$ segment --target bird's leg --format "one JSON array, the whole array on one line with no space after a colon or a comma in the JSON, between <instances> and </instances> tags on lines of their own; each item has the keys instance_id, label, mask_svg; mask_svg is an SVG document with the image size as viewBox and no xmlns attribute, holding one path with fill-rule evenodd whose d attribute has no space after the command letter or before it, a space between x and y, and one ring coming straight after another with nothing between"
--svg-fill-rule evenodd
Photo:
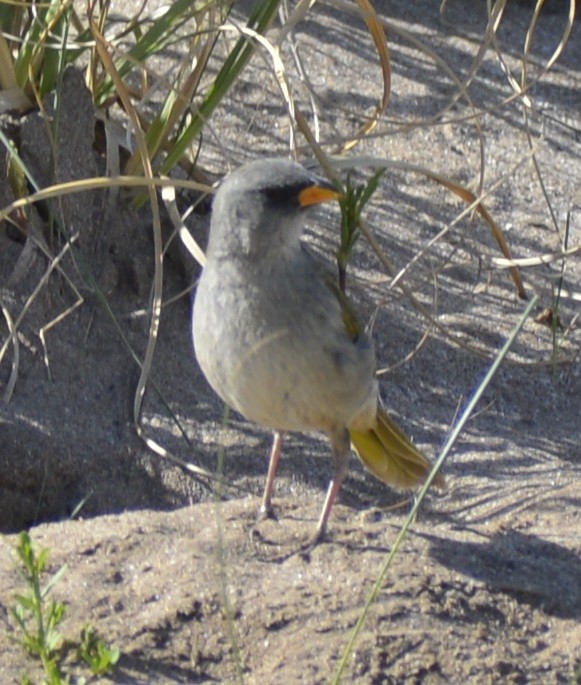
<instances>
[{"instance_id":1,"label":"bird's leg","mask_svg":"<svg viewBox=\"0 0 581 685\"><path fill-rule=\"evenodd\" d=\"M272 446L270 453L268 471L262 501L259 512L258 520L262 520L273 516L272 497L276 472L281 452L284 436L284 432L275 431Z\"/></svg>"},{"instance_id":2,"label":"bird's leg","mask_svg":"<svg viewBox=\"0 0 581 685\"><path fill-rule=\"evenodd\" d=\"M333 475L328 487L324 503L318 523L315 535L311 542L309 547L311 548L318 544L324 537L332 507L340 488L347 470L351 447L349 433L345 428L335 433L329 435L334 461L334 466Z\"/></svg>"}]
</instances>

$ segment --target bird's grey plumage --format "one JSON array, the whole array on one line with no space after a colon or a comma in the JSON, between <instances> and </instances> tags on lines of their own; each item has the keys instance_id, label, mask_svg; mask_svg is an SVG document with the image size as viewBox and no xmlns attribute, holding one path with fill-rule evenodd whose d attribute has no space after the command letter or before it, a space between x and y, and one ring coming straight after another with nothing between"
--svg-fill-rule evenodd
<instances>
[{"instance_id":1,"label":"bird's grey plumage","mask_svg":"<svg viewBox=\"0 0 581 685\"><path fill-rule=\"evenodd\" d=\"M354 341L343 325L341 306L334 293L320 276L320 265L301 247L300 240L307 213L295 200L299 190L321 181L297 164L283 160L269 160L266 171L262 160L233 173L223 182L215 197L206 265L199 283L194 306L193 331L196 356L210 384L223 400L250 420L274 430L302 431L321 430L328 432L357 423L361 415L375 417L377 398L374 351L371 340L363 333Z\"/></svg>"},{"instance_id":2,"label":"bird's grey plumage","mask_svg":"<svg viewBox=\"0 0 581 685\"><path fill-rule=\"evenodd\" d=\"M214 202L206 265L198 285L193 312L193 337L197 359L212 388L228 404L250 420L276 431L261 508L263 514L270 512L274 481L284 431L322 430L328 435L334 458L334 468L313 543L318 541L325 531L330 512L346 471L351 444L365 465L380 479L397 488L412 488L423 480L431 465L379 406L373 343L359 326L344 294L339 291L335 278L302 247L300 239L310 206L339 197L329 184L293 162L272 158L247 164L228 176L218 190Z\"/></svg>"}]
</instances>

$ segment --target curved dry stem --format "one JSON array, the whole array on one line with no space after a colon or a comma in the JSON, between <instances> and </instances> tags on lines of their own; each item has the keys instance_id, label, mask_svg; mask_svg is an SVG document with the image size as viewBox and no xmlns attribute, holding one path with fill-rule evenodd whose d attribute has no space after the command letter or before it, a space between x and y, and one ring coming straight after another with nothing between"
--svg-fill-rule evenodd
<instances>
[{"instance_id":1,"label":"curved dry stem","mask_svg":"<svg viewBox=\"0 0 581 685\"><path fill-rule=\"evenodd\" d=\"M284 14L287 8L285 3L281 4L280 14L283 20L283 26L280 31L276 42L277 48L280 48L282 41L288 36L288 42L297 73L300 80L306 87L313 123L315 140L320 141L320 130L319 117L315 94L315 90L311 83L308 72L303 63L294 32L295 25L303 19L307 12L316 0L300 0L289 17Z\"/></svg>"},{"instance_id":2,"label":"curved dry stem","mask_svg":"<svg viewBox=\"0 0 581 685\"><path fill-rule=\"evenodd\" d=\"M290 86L286 77L286 70L283 62L276 47L267 39L263 35L248 27L240 26L233 24L225 24L220 27L220 31L231 31L239 33L255 41L265 48L271 58L275 76L288 111L291 139L290 144L291 150L296 150L295 139L294 125L295 117L295 107L294 100L291 94Z\"/></svg>"},{"instance_id":3,"label":"curved dry stem","mask_svg":"<svg viewBox=\"0 0 581 685\"><path fill-rule=\"evenodd\" d=\"M485 168L485 146L480 121L481 112L476 108L471 99L465 84L445 60L427 46L413 34L382 17L378 21L390 32L397 35L431 59L454 83L459 91L447 103L432 116L420 121L407 122L398 126L400 133L420 126L433 125L441 121L443 117L460 99L464 99L472 113L469 117L461 117L462 121L471 120L475 125L479 142L480 157L479 174L479 188L483 187ZM357 11L352 5L344 0L323 0L327 4L345 12L353 13Z\"/></svg>"},{"instance_id":4,"label":"curved dry stem","mask_svg":"<svg viewBox=\"0 0 581 685\"><path fill-rule=\"evenodd\" d=\"M46 284L51 274L54 270L59 268L59 265L65 255L69 251L77 236L72 236L63 247L57 256L52 257L44 246L37 244L40 248L50 260L46 270L27 299L18 316L14 322L11 331L9 328L9 335L0 348L0 363L2 360L8 347L17 337L20 325L26 314L39 293ZM65 276L66 280L74 289L78 293L69 279Z\"/></svg>"},{"instance_id":5,"label":"curved dry stem","mask_svg":"<svg viewBox=\"0 0 581 685\"><path fill-rule=\"evenodd\" d=\"M0 307L6 321L9 334L8 342L12 342L13 348L13 355L10 375L3 394L3 403L9 404L18 376L19 363L20 357L19 353L20 351L19 342L16 329L11 315L8 309L0 302Z\"/></svg>"},{"instance_id":6,"label":"curved dry stem","mask_svg":"<svg viewBox=\"0 0 581 685\"><path fill-rule=\"evenodd\" d=\"M340 150L341 153L346 152L353 148L357 143L377 126L379 120L386 110L389 102L391 87L391 74L389 50L387 44L387 40L382 22L371 4L368 0L355 0L360 9L361 15L367 26L372 37L379 57L382 74L383 92L382 97L376 108L374 113L360 128L353 139L345 143Z\"/></svg>"},{"instance_id":7,"label":"curved dry stem","mask_svg":"<svg viewBox=\"0 0 581 685\"><path fill-rule=\"evenodd\" d=\"M529 110L534 110L534 104L527 92L535 85L541 81L561 54L569 38L572 28L575 11L575 1L571 0L569 6L569 11L566 25L561 39L537 77L528 82L528 68L529 56L535 28L543 3L539 2L535 5L534 12L527 30L523 49L520 84L512 74L506 62L495 33L492 37L492 44L496 52L499 61L507 78L508 83L515 95L522 103L525 131L529 147L532 151L536 144L534 144L529 123ZM532 159L536 175L555 230L559 232L559 224L550 199L537 158L533 151Z\"/></svg>"},{"instance_id":8,"label":"curved dry stem","mask_svg":"<svg viewBox=\"0 0 581 685\"><path fill-rule=\"evenodd\" d=\"M187 250L203 269L206 261L206 257L202 249L192 236L183 222L178 210L175 199L175 189L173 186L163 187L161 193L166 209L175 229Z\"/></svg>"},{"instance_id":9,"label":"curved dry stem","mask_svg":"<svg viewBox=\"0 0 581 685\"><path fill-rule=\"evenodd\" d=\"M531 267L544 265L570 257L581 252L581 245L577 245L557 252L544 254L534 257L506 259L500 258L492 258L491 262L493 266L499 269L505 269L515 267Z\"/></svg>"},{"instance_id":10,"label":"curved dry stem","mask_svg":"<svg viewBox=\"0 0 581 685\"><path fill-rule=\"evenodd\" d=\"M60 183L49 186L26 197L17 199L0 210L0 221L10 221L10 216L13 212L39 202L69 194L83 192L98 189L127 187L125 188L154 188L173 187L198 191L206 194L214 192L211 186L196 181L180 179L170 179L166 177L155 177L147 178L136 176L117 176L113 177L95 177Z\"/></svg>"},{"instance_id":11,"label":"curved dry stem","mask_svg":"<svg viewBox=\"0 0 581 685\"><path fill-rule=\"evenodd\" d=\"M158 334L161 309L162 291L162 274L163 270L161 224L157 196L153 185L149 184L147 188L152 215L154 246L154 276L152 296L150 327L148 341L140 375L135 394L133 410L134 426L138 435L143 438L145 437L140 421L141 409L145 391L152 364ZM154 178L151 162L148 156L146 140L130 97L118 72L109 54L107 44L92 17L89 18L92 33L96 41L96 48L103 64L114 84L132 123L141 156L144 176L150 181Z\"/></svg>"}]
</instances>

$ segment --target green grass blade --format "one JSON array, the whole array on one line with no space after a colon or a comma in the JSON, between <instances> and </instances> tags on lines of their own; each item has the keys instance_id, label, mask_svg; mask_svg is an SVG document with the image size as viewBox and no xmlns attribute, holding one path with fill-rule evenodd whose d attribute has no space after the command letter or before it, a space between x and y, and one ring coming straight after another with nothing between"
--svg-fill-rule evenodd
<instances>
[{"instance_id":1,"label":"green grass blade","mask_svg":"<svg viewBox=\"0 0 581 685\"><path fill-rule=\"evenodd\" d=\"M39 91L41 96L45 95L53 89L59 77L62 73L64 58L64 54L68 35L70 11L70 7L63 5L59 10L59 15L53 19L55 23L50 27L51 37L50 43L46 42L44 54L39 76Z\"/></svg>"},{"instance_id":2,"label":"green grass blade","mask_svg":"<svg viewBox=\"0 0 581 685\"><path fill-rule=\"evenodd\" d=\"M491 381L537 302L539 296L535 295L529 303L503 346L496 356L493 362L471 398L449 436L425 483L420 490L413 506L381 568L380 572L353 630L348 643L343 653L336 672L332 680L332 685L338 685L354 647L357 638L363 626L370 608L378 595L388 570L415 517L429 487L451 449L462 429L474 410L484 391Z\"/></svg>"},{"instance_id":3,"label":"green grass blade","mask_svg":"<svg viewBox=\"0 0 581 685\"><path fill-rule=\"evenodd\" d=\"M255 49L254 43L245 37L240 37L232 51L225 61L216 78L198 109L192 120L181 132L172 149L160 167L160 174L167 174L178 162L192 142L200 133L208 118L228 91L250 59ZM281 0L269 0L265 2L257 1L247 23L248 27L261 34L267 30L278 9Z\"/></svg>"},{"instance_id":4,"label":"green grass blade","mask_svg":"<svg viewBox=\"0 0 581 685\"><path fill-rule=\"evenodd\" d=\"M177 0L170 5L165 13L156 19L152 26L139 37L135 45L122 57L114 61L115 67L120 77L125 78L135 67L143 62L149 57L162 51L165 46L174 39L174 35L179 26L195 15L205 10L205 6L201 8L196 8L191 0ZM107 76L95 91L95 102L98 107L116 90L111 76Z\"/></svg>"}]
</instances>

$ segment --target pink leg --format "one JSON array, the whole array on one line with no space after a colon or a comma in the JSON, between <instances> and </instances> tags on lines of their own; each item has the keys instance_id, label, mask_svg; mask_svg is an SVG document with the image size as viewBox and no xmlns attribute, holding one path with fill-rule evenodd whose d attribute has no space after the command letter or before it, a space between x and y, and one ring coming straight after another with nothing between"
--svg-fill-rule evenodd
<instances>
[{"instance_id":1,"label":"pink leg","mask_svg":"<svg viewBox=\"0 0 581 685\"><path fill-rule=\"evenodd\" d=\"M334 459L334 467L333 476L328 488L324 503L318 523L315 535L310 545L312 547L319 543L324 537L330 515L334 502L342 484L347 469L350 452L350 442L348 430L342 430L337 434L333 434L329 436Z\"/></svg>"},{"instance_id":2,"label":"pink leg","mask_svg":"<svg viewBox=\"0 0 581 685\"><path fill-rule=\"evenodd\" d=\"M276 472L281 452L282 445L285 433L276 431L274 437L269 459L269 463L267 477L261 505L259 512L259 520L273 516L272 497Z\"/></svg>"}]
</instances>

